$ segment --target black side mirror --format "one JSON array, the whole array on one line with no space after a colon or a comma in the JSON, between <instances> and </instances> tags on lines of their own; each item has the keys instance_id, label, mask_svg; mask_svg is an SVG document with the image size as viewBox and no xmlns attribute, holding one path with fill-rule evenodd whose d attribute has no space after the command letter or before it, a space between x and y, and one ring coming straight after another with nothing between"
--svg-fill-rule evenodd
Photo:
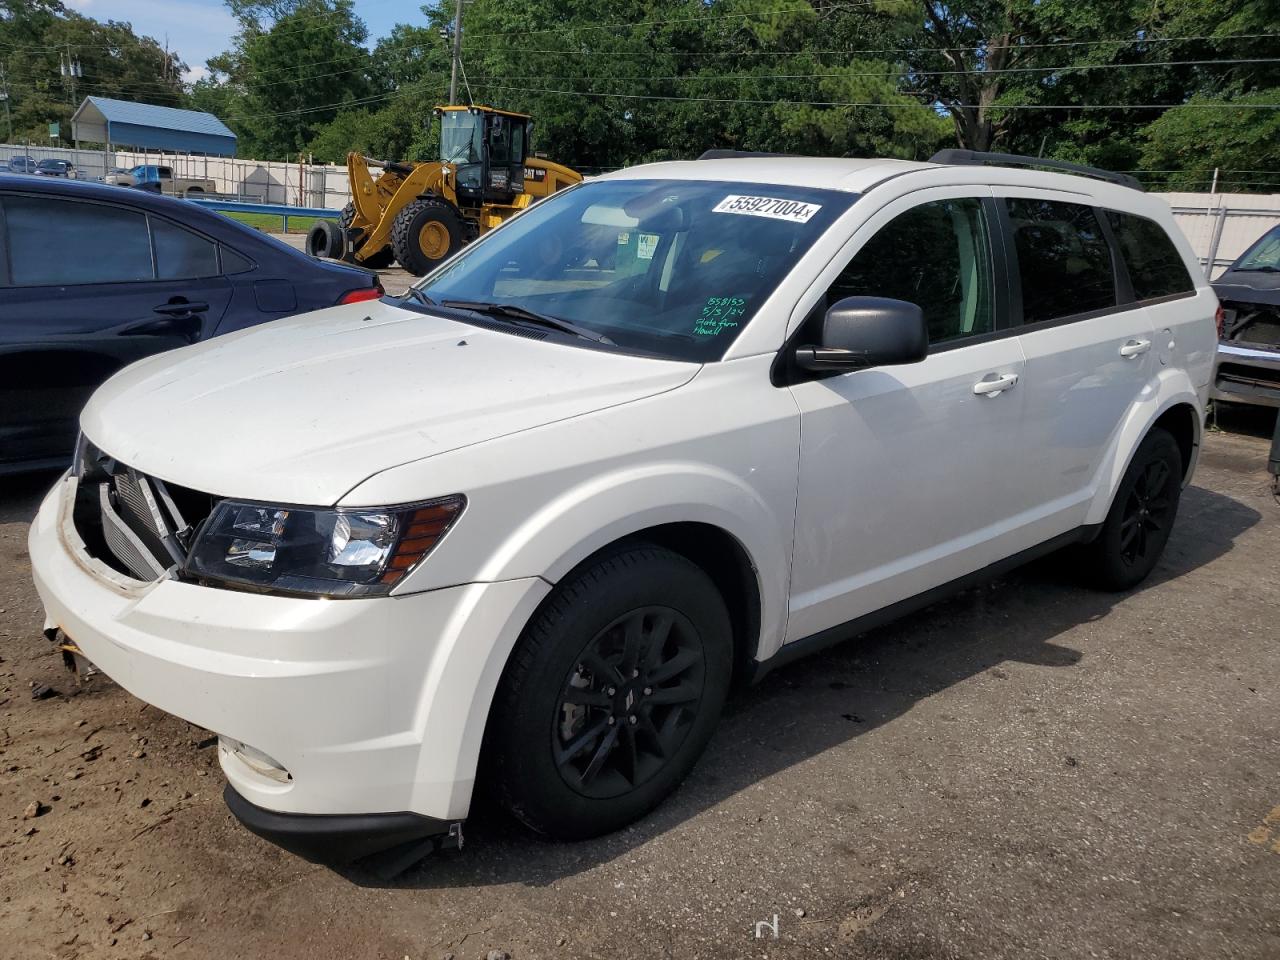
<instances>
[{"instance_id":1,"label":"black side mirror","mask_svg":"<svg viewBox=\"0 0 1280 960\"><path fill-rule=\"evenodd\" d=\"M818 372L848 371L870 367L914 363L926 358L928 350L928 329L919 305L898 300L874 297L851 297L840 300L829 308L824 316L819 344L799 346L796 350L796 362L803 369Z\"/></svg>"}]
</instances>

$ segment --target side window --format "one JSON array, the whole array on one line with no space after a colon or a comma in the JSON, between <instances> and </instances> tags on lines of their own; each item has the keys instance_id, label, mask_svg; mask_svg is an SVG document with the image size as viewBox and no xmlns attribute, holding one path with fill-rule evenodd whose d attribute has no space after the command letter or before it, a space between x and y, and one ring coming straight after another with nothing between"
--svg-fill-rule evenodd
<instances>
[{"instance_id":1,"label":"side window","mask_svg":"<svg viewBox=\"0 0 1280 960\"><path fill-rule=\"evenodd\" d=\"M253 263L236 251L225 245L221 245L222 273L229 275L243 273L253 268Z\"/></svg>"},{"instance_id":2,"label":"side window","mask_svg":"<svg viewBox=\"0 0 1280 960\"><path fill-rule=\"evenodd\" d=\"M29 197L11 196L4 200L9 237L20 240L11 244L10 257L13 284L17 286L76 285L100 283L154 280L150 238L145 214L102 204Z\"/></svg>"},{"instance_id":3,"label":"side window","mask_svg":"<svg viewBox=\"0 0 1280 960\"><path fill-rule=\"evenodd\" d=\"M216 244L190 231L157 217L151 217L151 228L155 246L157 275L161 280L191 279L217 276L219 273Z\"/></svg>"},{"instance_id":4,"label":"side window","mask_svg":"<svg viewBox=\"0 0 1280 960\"><path fill-rule=\"evenodd\" d=\"M1007 204L1018 262L1023 306L1023 322L1028 324L1075 315L1116 305L1115 279L1110 247L1103 235L1093 208L1080 204L1034 199L1009 198Z\"/></svg>"},{"instance_id":5,"label":"side window","mask_svg":"<svg viewBox=\"0 0 1280 960\"><path fill-rule=\"evenodd\" d=\"M1139 301L1194 292L1194 283L1175 245L1160 225L1144 217L1112 211L1106 213L1126 264L1135 295Z\"/></svg>"},{"instance_id":6,"label":"side window","mask_svg":"<svg viewBox=\"0 0 1280 960\"><path fill-rule=\"evenodd\" d=\"M827 305L850 296L877 296L912 302L921 308L928 325L931 344L988 332L994 329L993 272L988 228L980 199L964 198L928 202L907 211L886 224L862 247L827 291Z\"/></svg>"}]
</instances>

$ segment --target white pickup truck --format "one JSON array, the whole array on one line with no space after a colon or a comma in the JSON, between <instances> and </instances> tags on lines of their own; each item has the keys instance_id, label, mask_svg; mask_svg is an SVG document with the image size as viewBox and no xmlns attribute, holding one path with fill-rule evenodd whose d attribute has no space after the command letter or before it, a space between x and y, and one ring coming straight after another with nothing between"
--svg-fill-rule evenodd
<instances>
[{"instance_id":1,"label":"white pickup truck","mask_svg":"<svg viewBox=\"0 0 1280 960\"><path fill-rule=\"evenodd\" d=\"M126 172L110 174L104 178L104 182L110 184L151 190L174 196L194 196L217 193L217 187L214 180L205 178L176 177L168 165L136 165Z\"/></svg>"}]
</instances>

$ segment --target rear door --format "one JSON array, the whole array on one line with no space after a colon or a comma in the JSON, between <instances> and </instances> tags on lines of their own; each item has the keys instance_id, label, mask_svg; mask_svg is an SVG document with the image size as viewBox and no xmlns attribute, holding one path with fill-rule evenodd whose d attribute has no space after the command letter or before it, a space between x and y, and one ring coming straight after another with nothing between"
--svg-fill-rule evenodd
<instances>
[{"instance_id":1,"label":"rear door","mask_svg":"<svg viewBox=\"0 0 1280 960\"><path fill-rule=\"evenodd\" d=\"M71 456L80 410L94 389L116 370L143 357L193 342L212 332L230 300L230 287L219 271L217 244L181 226L127 206L11 192L0 196L5 228L6 272L0 291L0 469L21 462L62 462Z\"/></svg>"},{"instance_id":2,"label":"rear door","mask_svg":"<svg viewBox=\"0 0 1280 960\"><path fill-rule=\"evenodd\" d=\"M1151 317L1134 299L1103 212L1078 195L1045 190L998 188L1015 295L1014 313L1021 316L1020 339L1024 356L1026 486L1015 493L1017 505L1033 519L1040 540L1063 534L1083 524L1103 456L1151 374L1156 355Z\"/></svg>"}]
</instances>

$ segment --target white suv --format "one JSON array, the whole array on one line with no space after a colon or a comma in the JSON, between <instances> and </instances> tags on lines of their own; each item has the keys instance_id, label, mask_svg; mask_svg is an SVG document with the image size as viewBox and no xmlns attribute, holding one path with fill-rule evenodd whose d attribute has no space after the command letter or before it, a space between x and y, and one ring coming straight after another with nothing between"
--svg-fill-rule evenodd
<instances>
[{"instance_id":1,"label":"white suv","mask_svg":"<svg viewBox=\"0 0 1280 960\"><path fill-rule=\"evenodd\" d=\"M1165 204L1115 180L985 164L953 154L942 163L734 156L638 167L591 180L543 201L459 253L403 298L335 307L140 361L104 384L84 411L77 464L49 493L30 532L30 554L49 625L137 697L218 733L228 804L248 827L314 859L340 859L458 842L479 773L522 822L551 838L586 837L619 828L655 807L690 770L711 734L731 685L1015 563L1069 544L1102 587L1131 588L1157 563L1198 451L1216 341L1214 296Z\"/></svg>"}]
</instances>

